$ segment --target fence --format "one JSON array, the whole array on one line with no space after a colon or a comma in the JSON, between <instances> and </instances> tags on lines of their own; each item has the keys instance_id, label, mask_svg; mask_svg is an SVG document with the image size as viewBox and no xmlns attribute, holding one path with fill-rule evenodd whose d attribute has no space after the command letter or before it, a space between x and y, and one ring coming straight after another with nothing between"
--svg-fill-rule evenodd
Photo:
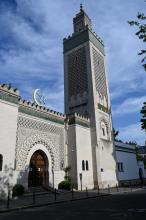
<instances>
[{"instance_id":1,"label":"fence","mask_svg":"<svg viewBox=\"0 0 146 220\"><path fill-rule=\"evenodd\" d=\"M33 190L32 192L26 193L23 196L19 197L10 198L10 192L8 192L8 196L6 201L4 201L0 200L0 210L7 209L22 207L27 207L37 205L39 206L40 205L51 203L55 203L63 201L68 201L82 199L89 198L93 198L98 197L102 195L104 196L105 195L113 194L121 192L131 192L140 187L134 186L133 187L131 183L129 187L118 187L118 184L115 188L111 188L109 184L106 189L100 189L98 185L96 190L88 190L87 186L86 189L83 191L77 191L72 188L70 191L60 190L55 189L52 191L44 191L46 190L41 191L37 191Z\"/></svg>"}]
</instances>

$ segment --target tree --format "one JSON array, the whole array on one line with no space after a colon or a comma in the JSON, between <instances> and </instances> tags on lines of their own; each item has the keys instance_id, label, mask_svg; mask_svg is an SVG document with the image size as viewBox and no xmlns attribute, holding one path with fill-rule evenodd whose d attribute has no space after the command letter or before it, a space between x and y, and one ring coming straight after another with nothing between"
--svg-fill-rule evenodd
<instances>
[{"instance_id":1,"label":"tree","mask_svg":"<svg viewBox=\"0 0 146 220\"><path fill-rule=\"evenodd\" d=\"M146 17L144 13L138 13L137 18L139 20L135 21L128 21L128 22L131 26L135 26L139 29L138 30L135 34L137 35L139 39L143 41L145 44L146 40ZM142 115L141 124L141 128L145 130L146 132L146 102L144 102L142 107L141 111L140 111ZM138 54L138 55L142 55L143 57L141 61L143 66L146 72L146 49L142 49Z\"/></svg>"},{"instance_id":2,"label":"tree","mask_svg":"<svg viewBox=\"0 0 146 220\"><path fill-rule=\"evenodd\" d=\"M135 26L139 29L138 30L135 34L137 35L139 39L143 41L145 44L146 40L146 21L145 23L146 17L144 13L138 13L137 18L139 20L135 21L128 21L128 22L131 26ZM143 55L143 57L141 61L146 72L146 49L142 49L138 54L139 55Z\"/></svg>"},{"instance_id":3,"label":"tree","mask_svg":"<svg viewBox=\"0 0 146 220\"><path fill-rule=\"evenodd\" d=\"M71 168L72 167L68 166L64 168L65 175L64 179L70 181L70 178L69 173L71 169Z\"/></svg>"},{"instance_id":4,"label":"tree","mask_svg":"<svg viewBox=\"0 0 146 220\"><path fill-rule=\"evenodd\" d=\"M146 103L145 101L141 110L142 117L141 122L141 128L145 130L146 132Z\"/></svg>"},{"instance_id":5,"label":"tree","mask_svg":"<svg viewBox=\"0 0 146 220\"><path fill-rule=\"evenodd\" d=\"M137 146L137 142L135 141L127 141L129 142L124 142L127 144Z\"/></svg>"},{"instance_id":6,"label":"tree","mask_svg":"<svg viewBox=\"0 0 146 220\"><path fill-rule=\"evenodd\" d=\"M118 140L115 138L118 136L119 132L120 131L116 131L113 127L113 132L114 140Z\"/></svg>"},{"instance_id":7,"label":"tree","mask_svg":"<svg viewBox=\"0 0 146 220\"><path fill-rule=\"evenodd\" d=\"M143 161L145 169L146 169L146 158L142 156L140 147L138 146L137 145L135 149L136 151L136 155L137 161Z\"/></svg>"}]
</instances>

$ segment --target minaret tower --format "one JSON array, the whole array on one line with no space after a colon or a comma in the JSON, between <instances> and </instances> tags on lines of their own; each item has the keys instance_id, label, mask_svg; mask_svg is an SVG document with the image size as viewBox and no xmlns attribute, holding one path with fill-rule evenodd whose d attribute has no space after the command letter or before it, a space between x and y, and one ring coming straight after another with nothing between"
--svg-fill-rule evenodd
<instances>
[{"instance_id":1,"label":"minaret tower","mask_svg":"<svg viewBox=\"0 0 146 220\"><path fill-rule=\"evenodd\" d=\"M89 117L90 121L91 136L92 156L93 168L94 186L107 187L107 183L114 187L117 183L116 170L116 166L113 140L112 135L112 128L111 111L109 94L108 83L106 73L105 54L104 49L104 45L101 39L92 30L92 25L91 20L86 13L83 8L81 3L80 11L73 19L74 32L73 32L72 36L68 36L68 38L64 38L64 75L65 97L65 114L79 113L81 115Z\"/></svg>"}]
</instances>

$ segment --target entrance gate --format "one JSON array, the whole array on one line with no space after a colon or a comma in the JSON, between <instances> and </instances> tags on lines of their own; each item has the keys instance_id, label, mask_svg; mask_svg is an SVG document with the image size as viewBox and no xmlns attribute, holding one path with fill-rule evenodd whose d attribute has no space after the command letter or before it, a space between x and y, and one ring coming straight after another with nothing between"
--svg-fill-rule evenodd
<instances>
[{"instance_id":1,"label":"entrance gate","mask_svg":"<svg viewBox=\"0 0 146 220\"><path fill-rule=\"evenodd\" d=\"M49 176L48 171L48 161L47 157L43 151L39 150L32 155L30 162L29 169L28 181L28 185L29 187L34 186L48 185L48 181Z\"/></svg>"}]
</instances>

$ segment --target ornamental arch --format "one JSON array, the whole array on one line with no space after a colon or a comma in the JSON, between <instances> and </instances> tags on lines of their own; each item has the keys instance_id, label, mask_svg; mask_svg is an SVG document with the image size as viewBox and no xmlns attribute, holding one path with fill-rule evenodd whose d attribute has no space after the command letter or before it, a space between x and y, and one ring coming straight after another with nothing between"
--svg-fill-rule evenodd
<instances>
[{"instance_id":1,"label":"ornamental arch","mask_svg":"<svg viewBox=\"0 0 146 220\"><path fill-rule=\"evenodd\" d=\"M101 133L102 135L101 136L106 139L110 138L109 137L109 127L107 122L103 117L100 122Z\"/></svg>"},{"instance_id":2,"label":"ornamental arch","mask_svg":"<svg viewBox=\"0 0 146 220\"><path fill-rule=\"evenodd\" d=\"M34 186L48 185L49 183L49 162L46 154L41 150L36 150L31 157L29 165L28 181L28 185L29 187Z\"/></svg>"},{"instance_id":3,"label":"ornamental arch","mask_svg":"<svg viewBox=\"0 0 146 220\"><path fill-rule=\"evenodd\" d=\"M33 153L37 150L42 149L46 154L50 156L47 156L51 158L51 168L54 169L54 167L57 167L57 153L50 139L43 135L32 135L24 141L21 147L21 148L16 149L16 170L20 171L25 170L27 170L29 166L30 157L32 156L31 152L33 152Z\"/></svg>"}]
</instances>

